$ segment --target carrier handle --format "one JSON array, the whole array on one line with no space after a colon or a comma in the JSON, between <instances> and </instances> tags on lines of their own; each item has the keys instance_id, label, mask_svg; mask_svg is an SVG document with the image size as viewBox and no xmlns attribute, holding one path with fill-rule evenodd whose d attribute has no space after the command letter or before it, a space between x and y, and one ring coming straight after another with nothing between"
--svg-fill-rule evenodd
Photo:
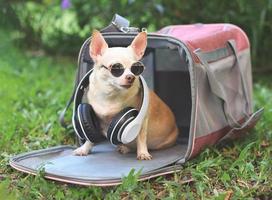
<instances>
[{"instance_id":1,"label":"carrier handle","mask_svg":"<svg viewBox=\"0 0 272 200\"><path fill-rule=\"evenodd\" d=\"M249 99L245 80L241 70L241 68L236 48L236 44L234 40L228 40L227 42L227 46L231 49L235 58L235 62L232 67L233 67L237 66L239 74L241 79L242 91L245 98L245 110L243 110L245 116L245 120L243 123L239 123L228 110L229 110L228 107L225 96L227 94L223 93L222 94L223 89L221 84L220 83L216 78L213 72L212 72L208 63L208 57L214 57L214 55L209 55L209 52L202 52L200 48L194 51L195 54L203 65L206 67L207 71L208 78L210 83L210 87L212 87L212 90L215 94L218 97L224 102L223 109L224 114L227 121L230 127L231 127L235 130L239 130L243 129L254 121L254 120L259 113L262 112L261 109L249 116L250 111L249 104ZM228 52L226 48L224 52ZM223 50L225 49L221 49L219 50Z\"/></svg>"},{"instance_id":2,"label":"carrier handle","mask_svg":"<svg viewBox=\"0 0 272 200\"><path fill-rule=\"evenodd\" d=\"M247 112L248 113L250 113L249 106L249 100L248 93L246 85L246 82L244 77L242 71L239 59L235 40L228 40L227 43L233 52L233 54L235 57L235 62L237 62L233 65L235 66L235 64L237 65L240 75L242 82L242 87L243 93L245 97L246 103L246 110L245 114L248 116Z\"/></svg>"},{"instance_id":3,"label":"carrier handle","mask_svg":"<svg viewBox=\"0 0 272 200\"><path fill-rule=\"evenodd\" d=\"M139 32L139 28L135 27L131 27L129 26L130 24L129 20L117 14L115 14L110 24L106 27L101 30L101 33L112 32L121 32L126 33L135 32Z\"/></svg>"}]
</instances>

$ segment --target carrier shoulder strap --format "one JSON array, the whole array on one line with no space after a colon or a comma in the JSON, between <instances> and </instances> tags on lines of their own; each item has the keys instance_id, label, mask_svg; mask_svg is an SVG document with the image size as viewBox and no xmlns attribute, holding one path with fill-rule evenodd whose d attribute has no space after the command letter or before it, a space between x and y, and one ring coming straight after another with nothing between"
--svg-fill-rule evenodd
<instances>
[{"instance_id":1,"label":"carrier shoulder strap","mask_svg":"<svg viewBox=\"0 0 272 200\"><path fill-rule=\"evenodd\" d=\"M79 71L78 67L77 70L75 80L74 89L73 87L72 93L69 99L66 104L65 108L63 109L59 115L59 122L62 127L66 129L68 129L69 128L66 122L65 121L65 115L67 111L74 99L75 92L79 81L78 78L79 80L79 74L78 76Z\"/></svg>"}]
</instances>

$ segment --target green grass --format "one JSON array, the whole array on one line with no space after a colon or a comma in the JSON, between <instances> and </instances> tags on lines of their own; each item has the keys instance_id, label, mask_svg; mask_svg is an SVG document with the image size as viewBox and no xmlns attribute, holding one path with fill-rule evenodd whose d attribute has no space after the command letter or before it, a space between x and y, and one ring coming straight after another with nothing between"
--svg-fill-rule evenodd
<instances>
[{"instance_id":1,"label":"green grass","mask_svg":"<svg viewBox=\"0 0 272 200\"><path fill-rule=\"evenodd\" d=\"M26 175L11 168L8 164L9 157L22 152L63 144L74 144L74 136L60 127L57 120L58 114L63 107L71 92L75 70L76 57L70 60L58 57L52 58L42 55L36 55L32 52L16 48L13 41L19 36L12 32L0 31L0 128L0 199L123 199L223 199L231 195L233 199L246 199L272 197L272 140L272 100L272 86L271 81L272 75L256 77L254 88L256 107L265 106L265 114L255 129L241 140L207 149L194 159L185 164L182 171L178 173L142 182L137 182L135 176L131 175L125 178L122 185L108 188L92 187L83 187L64 184L44 179L41 171L39 176Z\"/></svg>"}]
</instances>

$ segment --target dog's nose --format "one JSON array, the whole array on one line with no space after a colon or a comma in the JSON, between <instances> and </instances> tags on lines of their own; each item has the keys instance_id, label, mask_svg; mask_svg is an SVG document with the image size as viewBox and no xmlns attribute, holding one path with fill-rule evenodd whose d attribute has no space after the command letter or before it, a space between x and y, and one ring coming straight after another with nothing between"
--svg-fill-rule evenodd
<instances>
[{"instance_id":1,"label":"dog's nose","mask_svg":"<svg viewBox=\"0 0 272 200\"><path fill-rule=\"evenodd\" d=\"M129 83L133 83L135 79L135 76L134 76L130 74L128 75L126 75L125 79L126 77L126 79Z\"/></svg>"}]
</instances>

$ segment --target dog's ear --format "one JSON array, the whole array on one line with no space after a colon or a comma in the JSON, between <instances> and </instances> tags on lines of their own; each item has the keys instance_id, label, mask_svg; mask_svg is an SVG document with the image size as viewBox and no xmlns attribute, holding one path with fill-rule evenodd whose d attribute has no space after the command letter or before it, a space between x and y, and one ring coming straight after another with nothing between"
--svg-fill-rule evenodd
<instances>
[{"instance_id":1,"label":"dog's ear","mask_svg":"<svg viewBox=\"0 0 272 200\"><path fill-rule=\"evenodd\" d=\"M147 44L147 34L146 32L142 32L138 34L134 39L129 47L131 47L134 53L137 60L140 60L144 54Z\"/></svg>"},{"instance_id":2,"label":"dog's ear","mask_svg":"<svg viewBox=\"0 0 272 200\"><path fill-rule=\"evenodd\" d=\"M108 47L108 45L104 39L102 35L99 31L95 30L94 30L92 34L91 41L89 48L89 53L94 62L96 62L99 57L103 54Z\"/></svg>"}]
</instances>

